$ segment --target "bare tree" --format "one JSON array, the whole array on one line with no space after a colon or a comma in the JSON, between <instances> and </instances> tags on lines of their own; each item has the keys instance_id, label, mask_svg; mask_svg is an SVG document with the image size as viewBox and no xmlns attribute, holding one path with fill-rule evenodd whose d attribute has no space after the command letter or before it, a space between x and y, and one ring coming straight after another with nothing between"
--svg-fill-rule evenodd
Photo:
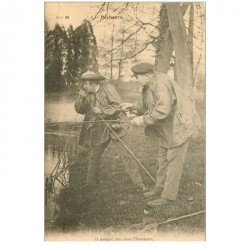
<instances>
[{"instance_id":1,"label":"bare tree","mask_svg":"<svg viewBox=\"0 0 250 250\"><path fill-rule=\"evenodd\" d=\"M156 70L163 73L167 73L170 67L170 63L173 52L173 41L170 30L169 25L169 18L167 12L167 3L165 3L161 5L160 14L160 18L158 27L159 29L159 35L157 43L156 58L155 64ZM188 3L186 3L181 6L180 10L182 15L184 15L188 7Z\"/></svg>"},{"instance_id":2,"label":"bare tree","mask_svg":"<svg viewBox=\"0 0 250 250\"><path fill-rule=\"evenodd\" d=\"M121 83L120 82L122 70L123 61L121 59L123 58L124 48L124 44L123 42L121 47L120 54L120 59L118 65L118 79L117 84ZM123 26L121 33L122 31L122 40L124 40L125 32L124 28Z\"/></svg>"},{"instance_id":3,"label":"bare tree","mask_svg":"<svg viewBox=\"0 0 250 250\"><path fill-rule=\"evenodd\" d=\"M109 3L109 5L105 4L101 4L97 7L97 12L94 16L93 20L97 24L97 15L103 15L108 12L111 15L119 15L119 13L123 13L123 22L127 22L131 24L124 29L117 30L117 24L113 31L111 32L116 35L112 35L108 42L109 46L110 44L108 51L103 45L100 49L101 58L104 63L102 63L103 68L109 67L110 76L111 80L117 77L119 82L120 80L122 69L124 62L131 59L136 60L138 55L139 55L149 48L149 45L153 45L157 37L153 36L153 32L151 32L148 28L152 29L157 30L157 28L152 20L149 22L143 22L139 19L137 15L138 7L138 3ZM141 14L141 8L140 11Z\"/></svg>"},{"instance_id":4,"label":"bare tree","mask_svg":"<svg viewBox=\"0 0 250 250\"><path fill-rule=\"evenodd\" d=\"M189 20L188 35L188 39L190 46L189 44L190 50L190 54L191 64L192 76L193 74L193 45L194 34L193 36L194 30L193 28L194 24L194 4L192 3L190 3L190 7Z\"/></svg>"},{"instance_id":5,"label":"bare tree","mask_svg":"<svg viewBox=\"0 0 250 250\"><path fill-rule=\"evenodd\" d=\"M113 54L114 38L114 24L113 22L112 28L111 43L111 48L110 52L111 50L110 57L110 73L111 81L113 81Z\"/></svg>"},{"instance_id":6,"label":"bare tree","mask_svg":"<svg viewBox=\"0 0 250 250\"><path fill-rule=\"evenodd\" d=\"M173 51L173 42L169 28L169 23L167 13L167 7L165 2L161 7L160 13L159 28L159 35L157 43L156 57L155 66L157 71L159 72L166 73L169 69L170 62Z\"/></svg>"},{"instance_id":7,"label":"bare tree","mask_svg":"<svg viewBox=\"0 0 250 250\"><path fill-rule=\"evenodd\" d=\"M122 35L122 39L117 39L118 35L116 32L115 38L112 34L111 42L111 46L109 50L105 50L104 57L108 59L103 66L111 67L110 72L112 80L114 77L113 69L117 69L119 81L121 75L122 67L125 61L130 59L137 60L137 56L145 51L154 48L148 45L155 45L155 66L156 70L165 73L167 73L170 67L174 67L175 73L175 77L179 82L189 85L193 85L193 79L197 72L197 65L194 67L193 47L197 47L197 43L194 43L194 39L198 40L194 34L194 23L194 4L186 2L187 3L163 3L160 9L159 16L155 15L151 20L147 20L141 15L143 12L143 5L142 3L138 9L138 3L119 3L100 4L96 16L102 13L118 14L122 12L129 20L131 26L122 31L117 32ZM186 30L184 16L189 5L189 21L186 21L189 27L187 26L188 34ZM202 29L202 27L196 27L198 29ZM172 55L174 51L175 56Z\"/></svg>"},{"instance_id":8,"label":"bare tree","mask_svg":"<svg viewBox=\"0 0 250 250\"><path fill-rule=\"evenodd\" d=\"M187 35L183 17L183 13L181 10L179 3L171 3L167 5L167 10L169 22L169 27L173 41L173 45L175 52L176 71L177 75L177 82L185 86L192 86L193 82L191 62L191 53L190 46Z\"/></svg>"}]
</instances>

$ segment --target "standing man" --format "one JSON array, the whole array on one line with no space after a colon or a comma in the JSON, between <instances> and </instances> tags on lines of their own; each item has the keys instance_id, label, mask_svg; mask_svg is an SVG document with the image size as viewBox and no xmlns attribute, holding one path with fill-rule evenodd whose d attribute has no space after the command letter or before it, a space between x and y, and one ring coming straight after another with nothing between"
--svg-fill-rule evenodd
<instances>
[{"instance_id":1,"label":"standing man","mask_svg":"<svg viewBox=\"0 0 250 250\"><path fill-rule=\"evenodd\" d=\"M93 190L99 183L99 177L101 157L111 140L118 140L115 136L99 116L106 120L119 120L124 116L122 110L118 107L121 103L121 98L112 84L101 84L100 81L106 79L99 74L91 71L86 71L81 77L81 82L79 83L80 91L75 103L75 109L77 113L85 115L79 139L79 143L80 153L85 151L84 149L88 148L90 153L89 156L89 163L87 173L86 183L84 188L86 192ZM145 191L146 187L143 183L137 164L131 157L124 147L119 146L124 168L131 179L134 185ZM125 136L128 129L127 125L117 122L118 123L109 122L109 124L118 135L118 136L123 138Z\"/></svg>"},{"instance_id":2,"label":"standing man","mask_svg":"<svg viewBox=\"0 0 250 250\"><path fill-rule=\"evenodd\" d=\"M162 73L154 73L154 68L152 64L146 63L140 63L131 68L138 82L142 87L142 101L134 103L123 103L121 106L124 111L128 109L136 111L138 116L132 120L132 124L138 126L145 126L145 134L154 138L158 138L159 143L158 160L159 169L158 170L156 183L154 189L144 193L144 197L159 197L147 202L147 205L154 207L171 204L177 197L184 161L186 156L189 143L189 139L196 129L195 125L199 120L194 105L181 90L180 86L173 80L167 77L167 75Z\"/></svg>"}]
</instances>

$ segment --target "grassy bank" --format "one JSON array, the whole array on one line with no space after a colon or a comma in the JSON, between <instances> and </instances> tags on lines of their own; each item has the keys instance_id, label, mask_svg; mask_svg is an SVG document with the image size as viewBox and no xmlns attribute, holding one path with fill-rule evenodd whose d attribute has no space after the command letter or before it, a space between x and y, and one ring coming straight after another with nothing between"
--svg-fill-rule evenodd
<instances>
[{"instance_id":1,"label":"grassy bank","mask_svg":"<svg viewBox=\"0 0 250 250\"><path fill-rule=\"evenodd\" d=\"M178 199L175 205L170 207L166 207L150 210L147 216L143 215L147 200L135 188L123 168L119 154L116 149L115 144L111 143L104 153L100 172L101 178L100 188L95 192L91 200L84 209L80 210L80 217L84 222L84 230L105 230L110 229L116 231L129 229L133 224L142 222L147 217L154 218L158 222L171 218L205 209L205 139L204 134L200 134L196 139L192 139L189 148L183 172ZM151 144L144 137L143 129L137 128L129 135L131 149L154 177L157 170L157 149L156 144ZM161 226L158 230L164 232L172 232L177 231L193 233L205 231L205 218L203 214L186 219ZM54 135L46 135L46 144L52 144L56 141ZM141 172L144 180L149 187L154 185L142 170ZM66 225L65 230L79 230L79 227L71 227ZM59 146L56 150L60 150ZM56 230L61 229L57 227Z\"/></svg>"},{"instance_id":2,"label":"grassy bank","mask_svg":"<svg viewBox=\"0 0 250 250\"><path fill-rule=\"evenodd\" d=\"M133 225L139 223L148 218L161 222L169 218L173 218L205 209L205 118L204 103L203 99L198 99L196 103L197 109L202 119L204 126L197 138L191 140L183 171L178 198L174 206L160 208L151 210L147 210L149 214L145 215L144 211L147 200L143 198L142 193L138 192L125 172L115 144L111 143L103 155L100 172L101 181L99 189L94 192L90 202L83 208L73 207L73 213L68 213L67 209L61 209L62 216L66 221L60 223L56 226L52 226L49 230L63 231L76 231L91 232L95 231L110 232L117 232L127 230ZM154 177L157 171L157 144L145 139L143 128L134 128L132 132L128 135L129 146L142 163ZM158 228L158 232L170 233L177 232L184 232L192 234L205 232L205 215L204 214L163 225ZM61 122L54 123L47 123L45 127L45 144L50 145L53 150L57 152L61 152L67 136L62 137L61 134L71 130L73 123ZM134 101L141 97L136 86L131 83L117 87L124 101ZM80 174L76 176L76 185L81 178L81 182L85 182L87 164L77 167ZM147 186L151 187L154 185L142 170L141 172ZM79 134L81 123L78 123L73 133ZM81 221L81 224L75 224L75 221ZM69 194L68 200L72 199Z\"/></svg>"}]
</instances>

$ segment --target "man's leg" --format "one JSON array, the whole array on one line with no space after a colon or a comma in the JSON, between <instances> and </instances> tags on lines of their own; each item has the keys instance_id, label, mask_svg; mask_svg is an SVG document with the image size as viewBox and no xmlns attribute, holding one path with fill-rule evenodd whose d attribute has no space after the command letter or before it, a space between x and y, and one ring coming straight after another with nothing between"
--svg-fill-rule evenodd
<instances>
[{"instance_id":1,"label":"man's leg","mask_svg":"<svg viewBox=\"0 0 250 250\"><path fill-rule=\"evenodd\" d=\"M167 166L168 161L167 157L168 153L168 149L164 148L159 145L158 148L158 169L156 179L156 183L154 188L148 192L144 193L144 197L149 198L147 197L156 196L154 195L160 196L160 195L162 192L163 191L166 178Z\"/></svg>"},{"instance_id":2,"label":"man's leg","mask_svg":"<svg viewBox=\"0 0 250 250\"><path fill-rule=\"evenodd\" d=\"M168 149L164 148L160 146L159 145L158 152L158 167L156 182L154 190L155 195L156 194L158 194L162 192L164 188L164 184L166 179L167 165L168 159L167 161Z\"/></svg>"},{"instance_id":3,"label":"man's leg","mask_svg":"<svg viewBox=\"0 0 250 250\"><path fill-rule=\"evenodd\" d=\"M89 158L89 163L87 173L86 183L86 187L90 187L88 188L95 187L99 182L99 175L100 169L101 157L104 151L108 145L109 144L109 140L108 142L102 143L95 146L91 147L91 150Z\"/></svg>"},{"instance_id":4,"label":"man's leg","mask_svg":"<svg viewBox=\"0 0 250 250\"><path fill-rule=\"evenodd\" d=\"M168 150L167 155L167 169L165 178L164 189L161 195L162 198L170 200L176 200L179 188L182 172L183 167L189 143L189 141L186 141L186 142L179 146L175 148L171 149Z\"/></svg>"},{"instance_id":5,"label":"man's leg","mask_svg":"<svg viewBox=\"0 0 250 250\"><path fill-rule=\"evenodd\" d=\"M125 148L120 141L115 142L115 143L118 155L121 157L123 166L126 172L129 176L134 185L137 185L143 189L147 189L146 188L143 183L141 175L139 169L138 164L136 161ZM127 136L125 136L121 138L126 145L130 148L129 141L126 137Z\"/></svg>"},{"instance_id":6,"label":"man's leg","mask_svg":"<svg viewBox=\"0 0 250 250\"><path fill-rule=\"evenodd\" d=\"M157 206L167 204L168 201L172 201L176 200L179 188L182 172L183 167L187 151L189 143L189 141L187 141L176 148L168 149L160 147L159 152L159 169L157 175L157 181L156 185L155 190L156 191L163 189L162 193L160 198L146 203L151 206Z\"/></svg>"}]
</instances>

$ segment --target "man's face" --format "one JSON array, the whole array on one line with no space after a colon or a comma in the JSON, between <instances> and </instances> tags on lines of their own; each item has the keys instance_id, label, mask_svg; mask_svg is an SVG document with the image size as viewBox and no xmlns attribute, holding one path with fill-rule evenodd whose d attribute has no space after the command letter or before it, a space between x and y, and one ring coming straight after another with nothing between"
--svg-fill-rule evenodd
<instances>
[{"instance_id":1,"label":"man's face","mask_svg":"<svg viewBox=\"0 0 250 250\"><path fill-rule=\"evenodd\" d=\"M84 89L87 93L95 93L96 91L97 86L97 82L95 81L86 80L86 81L81 82L80 87Z\"/></svg>"},{"instance_id":2,"label":"man's face","mask_svg":"<svg viewBox=\"0 0 250 250\"><path fill-rule=\"evenodd\" d=\"M137 82L139 85L143 87L147 85L151 82L151 74L138 74L136 77Z\"/></svg>"}]
</instances>

